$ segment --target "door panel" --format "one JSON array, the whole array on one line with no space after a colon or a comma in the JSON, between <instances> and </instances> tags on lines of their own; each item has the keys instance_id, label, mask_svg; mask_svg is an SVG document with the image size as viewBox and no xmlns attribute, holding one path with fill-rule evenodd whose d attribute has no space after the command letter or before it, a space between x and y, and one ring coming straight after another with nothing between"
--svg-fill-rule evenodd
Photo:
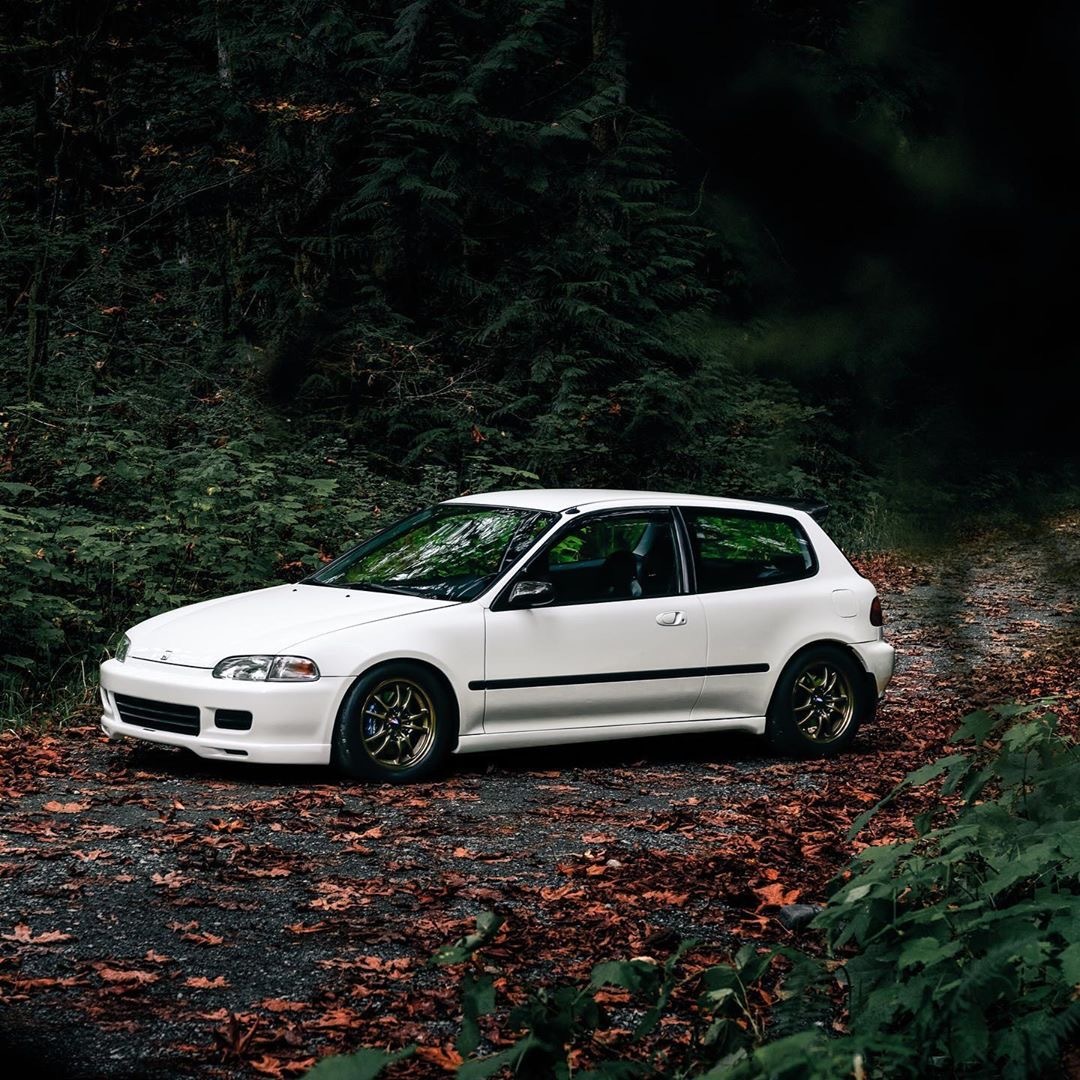
<instances>
[{"instance_id":1,"label":"door panel","mask_svg":"<svg viewBox=\"0 0 1080 1080\"><path fill-rule=\"evenodd\" d=\"M699 597L683 595L486 612L485 732L596 725L686 720L703 687L707 645L705 619ZM658 620L677 613L684 617Z\"/></svg>"}]
</instances>

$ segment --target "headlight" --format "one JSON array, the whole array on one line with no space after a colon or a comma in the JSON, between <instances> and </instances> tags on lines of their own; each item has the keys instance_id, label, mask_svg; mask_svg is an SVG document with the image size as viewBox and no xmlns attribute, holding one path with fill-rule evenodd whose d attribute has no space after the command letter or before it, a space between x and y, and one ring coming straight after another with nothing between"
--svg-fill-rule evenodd
<instances>
[{"instance_id":1,"label":"headlight","mask_svg":"<svg viewBox=\"0 0 1080 1080\"><path fill-rule=\"evenodd\" d=\"M127 634L123 634L114 652L114 659L120 662L125 662L131 643Z\"/></svg>"},{"instance_id":2,"label":"headlight","mask_svg":"<svg viewBox=\"0 0 1080 1080\"><path fill-rule=\"evenodd\" d=\"M261 655L236 656L225 658L216 665L213 671L214 678L254 681L313 681L321 677L317 665L311 659L295 656Z\"/></svg>"}]
</instances>

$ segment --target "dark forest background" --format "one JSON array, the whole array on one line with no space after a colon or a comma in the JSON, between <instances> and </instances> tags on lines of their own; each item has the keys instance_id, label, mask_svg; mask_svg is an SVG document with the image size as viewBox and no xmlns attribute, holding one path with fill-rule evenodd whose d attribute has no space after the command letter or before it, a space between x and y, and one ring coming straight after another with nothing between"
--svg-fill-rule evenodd
<instances>
[{"instance_id":1,"label":"dark forest background","mask_svg":"<svg viewBox=\"0 0 1080 1080\"><path fill-rule=\"evenodd\" d=\"M136 618L197 596L294 576L415 505L469 490L534 484L663 487L721 493L826 497L834 506L833 531L851 548L906 542L994 513L1022 520L1074 487L1077 389L1074 330L1080 19L1071 3L998 8L916 0L691 2L367 0L5 0L0 17L0 564L5 580L0 646L4 715L17 715L91 665L114 634Z\"/></svg>"}]
</instances>

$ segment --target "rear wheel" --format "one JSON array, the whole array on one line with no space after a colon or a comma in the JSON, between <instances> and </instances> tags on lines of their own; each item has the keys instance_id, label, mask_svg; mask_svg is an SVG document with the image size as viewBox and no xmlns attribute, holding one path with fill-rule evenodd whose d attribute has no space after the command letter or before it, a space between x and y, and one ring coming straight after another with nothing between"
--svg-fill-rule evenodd
<instances>
[{"instance_id":1,"label":"rear wheel","mask_svg":"<svg viewBox=\"0 0 1080 1080\"><path fill-rule=\"evenodd\" d=\"M782 673L775 688L767 719L766 735L772 745L781 753L799 757L819 757L835 755L850 746L872 703L867 693L865 675L855 660L846 652L834 646L821 645L810 648L796 656Z\"/></svg>"},{"instance_id":2,"label":"rear wheel","mask_svg":"<svg viewBox=\"0 0 1080 1080\"><path fill-rule=\"evenodd\" d=\"M429 778L443 766L452 748L457 726L457 712L452 693L423 665L402 661L379 666L360 678L346 697L334 733L334 761L338 768L352 777L395 783L405 783Z\"/></svg>"}]
</instances>

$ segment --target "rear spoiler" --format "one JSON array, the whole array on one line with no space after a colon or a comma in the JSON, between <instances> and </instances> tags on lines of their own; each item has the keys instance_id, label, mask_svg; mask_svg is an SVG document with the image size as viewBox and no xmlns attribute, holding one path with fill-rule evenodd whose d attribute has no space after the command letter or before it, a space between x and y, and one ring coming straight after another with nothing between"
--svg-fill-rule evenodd
<instances>
[{"instance_id":1,"label":"rear spoiler","mask_svg":"<svg viewBox=\"0 0 1080 1080\"><path fill-rule=\"evenodd\" d=\"M811 517L819 523L824 521L828 515L830 508L829 504L822 500L791 498L763 497L755 497L756 501L773 503L807 513Z\"/></svg>"}]
</instances>

